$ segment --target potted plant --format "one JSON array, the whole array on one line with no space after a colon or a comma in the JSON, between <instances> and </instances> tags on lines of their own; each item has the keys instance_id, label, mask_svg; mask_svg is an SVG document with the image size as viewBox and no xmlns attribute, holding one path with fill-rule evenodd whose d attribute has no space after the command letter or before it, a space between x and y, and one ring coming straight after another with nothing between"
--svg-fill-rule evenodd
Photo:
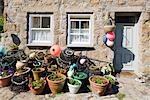
<instances>
[{"instance_id":1,"label":"potted plant","mask_svg":"<svg viewBox=\"0 0 150 100\"><path fill-rule=\"evenodd\" d=\"M8 70L3 70L1 67L1 69L0 72L1 70L0 77L0 87L4 87L10 85L11 81L11 78L13 74L14 73Z\"/></svg>"},{"instance_id":2,"label":"potted plant","mask_svg":"<svg viewBox=\"0 0 150 100\"><path fill-rule=\"evenodd\" d=\"M69 92L74 94L77 93L80 88L82 84L82 82L76 79L69 78L67 84L69 88Z\"/></svg>"},{"instance_id":3,"label":"potted plant","mask_svg":"<svg viewBox=\"0 0 150 100\"><path fill-rule=\"evenodd\" d=\"M49 67L48 65L47 71L50 72L56 72L58 67L57 65L50 65Z\"/></svg>"},{"instance_id":4,"label":"potted plant","mask_svg":"<svg viewBox=\"0 0 150 100\"><path fill-rule=\"evenodd\" d=\"M86 83L86 80L88 76L85 72L77 72L73 73L72 77L75 79L80 80L83 84Z\"/></svg>"},{"instance_id":5,"label":"potted plant","mask_svg":"<svg viewBox=\"0 0 150 100\"><path fill-rule=\"evenodd\" d=\"M50 75L47 76L47 79L48 85L52 93L55 94L61 92L62 88L63 89L66 78L66 76L60 73L56 72L57 73L54 73Z\"/></svg>"},{"instance_id":6,"label":"potted plant","mask_svg":"<svg viewBox=\"0 0 150 100\"><path fill-rule=\"evenodd\" d=\"M95 93L99 95L100 96L102 96L105 92L109 83L109 80L104 77L98 75L94 75L94 76L89 77L90 86L93 93Z\"/></svg>"},{"instance_id":7,"label":"potted plant","mask_svg":"<svg viewBox=\"0 0 150 100\"><path fill-rule=\"evenodd\" d=\"M109 89L113 86L111 85L115 85L116 81L115 77L112 75L105 75L105 79L106 77L109 81L109 84L108 89Z\"/></svg>"},{"instance_id":8,"label":"potted plant","mask_svg":"<svg viewBox=\"0 0 150 100\"><path fill-rule=\"evenodd\" d=\"M34 68L32 70L33 75L34 79L35 80L39 80L41 76L42 78L43 75L43 71L44 73L45 69L39 66L41 65L40 62L34 62L33 64Z\"/></svg>"},{"instance_id":9,"label":"potted plant","mask_svg":"<svg viewBox=\"0 0 150 100\"><path fill-rule=\"evenodd\" d=\"M9 46L10 48L10 50L18 50L18 45L17 45L14 43Z\"/></svg>"},{"instance_id":10,"label":"potted plant","mask_svg":"<svg viewBox=\"0 0 150 100\"><path fill-rule=\"evenodd\" d=\"M44 60L44 58L45 54L42 52L37 52L36 54L36 58L39 60Z\"/></svg>"},{"instance_id":11,"label":"potted plant","mask_svg":"<svg viewBox=\"0 0 150 100\"><path fill-rule=\"evenodd\" d=\"M53 56L50 54L46 54L44 57L44 62L47 63L51 62L53 60Z\"/></svg>"},{"instance_id":12,"label":"potted plant","mask_svg":"<svg viewBox=\"0 0 150 100\"><path fill-rule=\"evenodd\" d=\"M31 68L25 66L24 63L23 63L19 61L17 61L16 66L16 70L15 75L17 75L28 76L26 75L30 72Z\"/></svg>"},{"instance_id":13,"label":"potted plant","mask_svg":"<svg viewBox=\"0 0 150 100\"><path fill-rule=\"evenodd\" d=\"M42 78L41 78L38 80L30 81L28 85L33 94L35 94L35 95L43 93L46 83L46 82L47 81Z\"/></svg>"},{"instance_id":14,"label":"potted plant","mask_svg":"<svg viewBox=\"0 0 150 100\"><path fill-rule=\"evenodd\" d=\"M59 66L58 71L58 72L63 74L66 75L67 71L67 69L65 68L60 68Z\"/></svg>"}]
</instances>

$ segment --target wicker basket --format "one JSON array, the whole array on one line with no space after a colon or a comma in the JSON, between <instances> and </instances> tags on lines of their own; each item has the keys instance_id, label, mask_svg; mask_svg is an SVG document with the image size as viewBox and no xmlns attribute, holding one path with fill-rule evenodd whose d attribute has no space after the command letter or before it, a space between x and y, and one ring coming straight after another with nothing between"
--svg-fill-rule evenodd
<instances>
[{"instance_id":1,"label":"wicker basket","mask_svg":"<svg viewBox=\"0 0 150 100\"><path fill-rule=\"evenodd\" d=\"M114 25L105 25L104 27L104 31L105 33L109 32L114 31L115 27Z\"/></svg>"}]
</instances>

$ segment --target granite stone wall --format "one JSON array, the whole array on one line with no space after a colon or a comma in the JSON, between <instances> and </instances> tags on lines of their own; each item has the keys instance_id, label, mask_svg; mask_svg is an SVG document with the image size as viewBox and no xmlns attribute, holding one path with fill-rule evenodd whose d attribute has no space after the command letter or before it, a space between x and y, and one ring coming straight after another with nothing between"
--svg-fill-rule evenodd
<instances>
[{"instance_id":1,"label":"granite stone wall","mask_svg":"<svg viewBox=\"0 0 150 100\"><path fill-rule=\"evenodd\" d=\"M91 58L112 62L113 61L114 53L111 49L102 44L102 40L104 33L103 26L104 28L104 20L105 15L109 12L111 17L115 19L115 12L141 12L140 21L141 26L140 29L141 31L139 32L140 36L139 47L139 66L137 66L137 73L140 69L140 72L147 71L149 70L150 66L150 25L148 26L150 18L149 19L150 5L150 1L148 0L5 0L4 5L4 16L6 17L7 21L5 27L5 43L6 45L10 44L12 41L10 34L15 34L20 38L21 42L20 48L25 48L26 51L29 51L29 48L27 46L27 13L30 12L52 12L54 16L54 23L55 21L54 29L55 39L55 43L58 42L61 47L66 47L66 36L67 32L66 25L66 20L67 12L92 12L94 16L94 49L96 50L84 51L83 50L83 54L84 54Z\"/></svg>"}]
</instances>

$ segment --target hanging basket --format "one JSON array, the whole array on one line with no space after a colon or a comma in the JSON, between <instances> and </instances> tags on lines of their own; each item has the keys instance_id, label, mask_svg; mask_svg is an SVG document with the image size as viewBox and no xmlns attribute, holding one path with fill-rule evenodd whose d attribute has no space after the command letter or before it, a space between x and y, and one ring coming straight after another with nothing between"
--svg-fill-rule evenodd
<instances>
[{"instance_id":1,"label":"hanging basket","mask_svg":"<svg viewBox=\"0 0 150 100\"><path fill-rule=\"evenodd\" d=\"M115 27L114 25L105 25L104 27L104 31L105 33L109 32L114 31Z\"/></svg>"}]
</instances>

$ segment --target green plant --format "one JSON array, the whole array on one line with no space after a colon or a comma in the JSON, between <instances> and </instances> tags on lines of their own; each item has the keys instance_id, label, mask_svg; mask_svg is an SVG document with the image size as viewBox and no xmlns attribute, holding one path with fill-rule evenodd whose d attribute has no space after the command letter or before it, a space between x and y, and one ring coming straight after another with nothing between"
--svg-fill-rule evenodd
<instances>
[{"instance_id":1,"label":"green plant","mask_svg":"<svg viewBox=\"0 0 150 100\"><path fill-rule=\"evenodd\" d=\"M102 79L98 78L95 80L95 83L102 84Z\"/></svg>"},{"instance_id":2,"label":"green plant","mask_svg":"<svg viewBox=\"0 0 150 100\"><path fill-rule=\"evenodd\" d=\"M119 92L116 96L119 100L123 100L123 97L124 99L126 95L123 93Z\"/></svg>"},{"instance_id":3,"label":"green plant","mask_svg":"<svg viewBox=\"0 0 150 100\"><path fill-rule=\"evenodd\" d=\"M20 73L28 71L26 70L28 69L21 68L20 69L16 69L17 72Z\"/></svg>"},{"instance_id":4,"label":"green plant","mask_svg":"<svg viewBox=\"0 0 150 100\"><path fill-rule=\"evenodd\" d=\"M108 79L110 83L114 85L116 81L115 80L113 77L114 76L107 75L104 77Z\"/></svg>"},{"instance_id":5,"label":"green plant","mask_svg":"<svg viewBox=\"0 0 150 100\"><path fill-rule=\"evenodd\" d=\"M57 69L57 65L51 65L50 67L52 71L55 71Z\"/></svg>"},{"instance_id":6,"label":"green plant","mask_svg":"<svg viewBox=\"0 0 150 100\"><path fill-rule=\"evenodd\" d=\"M77 76L79 78L84 78L85 76L85 75L81 73L82 74L76 73L75 72L75 76Z\"/></svg>"},{"instance_id":7,"label":"green plant","mask_svg":"<svg viewBox=\"0 0 150 100\"><path fill-rule=\"evenodd\" d=\"M14 43L10 45L10 47L12 50L17 49L18 49L18 45L17 45Z\"/></svg>"},{"instance_id":8,"label":"green plant","mask_svg":"<svg viewBox=\"0 0 150 100\"><path fill-rule=\"evenodd\" d=\"M77 81L73 79L68 79L68 83L72 84L73 85L79 85L81 84Z\"/></svg>"},{"instance_id":9,"label":"green plant","mask_svg":"<svg viewBox=\"0 0 150 100\"><path fill-rule=\"evenodd\" d=\"M63 80L63 78L55 74L51 74L53 75L50 75L48 79L54 81L58 81Z\"/></svg>"},{"instance_id":10,"label":"green plant","mask_svg":"<svg viewBox=\"0 0 150 100\"><path fill-rule=\"evenodd\" d=\"M4 17L0 17L0 33L3 33L4 32L3 28L4 24Z\"/></svg>"},{"instance_id":11,"label":"green plant","mask_svg":"<svg viewBox=\"0 0 150 100\"><path fill-rule=\"evenodd\" d=\"M0 78L1 78L5 77L9 75L10 75L8 71L3 71L2 73L1 71Z\"/></svg>"},{"instance_id":12,"label":"green plant","mask_svg":"<svg viewBox=\"0 0 150 100\"><path fill-rule=\"evenodd\" d=\"M29 86L35 89L35 88L39 88L42 87L45 82L46 81L42 78L38 79L40 80L31 81L29 84Z\"/></svg>"}]
</instances>

